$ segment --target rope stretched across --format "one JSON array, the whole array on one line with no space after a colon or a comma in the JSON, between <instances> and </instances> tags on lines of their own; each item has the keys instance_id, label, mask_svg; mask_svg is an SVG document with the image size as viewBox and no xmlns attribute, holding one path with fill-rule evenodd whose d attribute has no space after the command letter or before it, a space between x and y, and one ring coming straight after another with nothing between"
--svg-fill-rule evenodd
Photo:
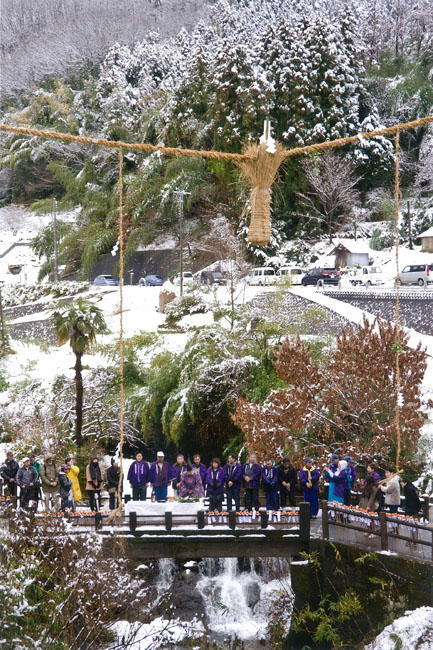
<instances>
[{"instance_id":1,"label":"rope stretched across","mask_svg":"<svg viewBox=\"0 0 433 650\"><path fill-rule=\"evenodd\" d=\"M394 318L396 325L395 358L396 405L395 410L396 448L396 471L399 471L401 448L400 406L401 390L400 358L401 350L401 323L400 294L399 259L400 233L399 225L400 205L400 133L398 130L395 135L395 156L394 179L394 220L393 224L396 270L396 294Z\"/></svg>"}]
</instances>

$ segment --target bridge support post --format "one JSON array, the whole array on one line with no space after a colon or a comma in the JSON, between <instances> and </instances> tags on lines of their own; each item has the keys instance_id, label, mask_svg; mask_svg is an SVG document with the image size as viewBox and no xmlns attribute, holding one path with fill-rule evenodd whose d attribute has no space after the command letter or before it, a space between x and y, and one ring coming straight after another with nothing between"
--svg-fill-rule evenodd
<instances>
[{"instance_id":1,"label":"bridge support post","mask_svg":"<svg viewBox=\"0 0 433 650\"><path fill-rule=\"evenodd\" d=\"M321 504L322 516L322 535L324 540L328 540L329 538L329 520L328 505L326 500L322 500L320 506Z\"/></svg>"},{"instance_id":2,"label":"bridge support post","mask_svg":"<svg viewBox=\"0 0 433 650\"><path fill-rule=\"evenodd\" d=\"M300 512L299 513L299 533L302 549L305 552L309 552L310 546L310 502L301 502L299 505Z\"/></svg>"},{"instance_id":3,"label":"bridge support post","mask_svg":"<svg viewBox=\"0 0 433 650\"><path fill-rule=\"evenodd\" d=\"M380 528L381 550L385 551L389 551L389 545L387 525L386 514L385 512L380 512L379 514Z\"/></svg>"},{"instance_id":4,"label":"bridge support post","mask_svg":"<svg viewBox=\"0 0 433 650\"><path fill-rule=\"evenodd\" d=\"M260 509L259 514L260 512L260 523L261 529L266 529L268 525L268 519L269 521L268 512L267 513L266 509Z\"/></svg>"},{"instance_id":5,"label":"bridge support post","mask_svg":"<svg viewBox=\"0 0 433 650\"><path fill-rule=\"evenodd\" d=\"M137 526L137 513L134 511L129 513L129 523L130 533L135 534Z\"/></svg>"},{"instance_id":6,"label":"bridge support post","mask_svg":"<svg viewBox=\"0 0 433 650\"><path fill-rule=\"evenodd\" d=\"M199 510L197 513L197 525L198 529L204 529L205 527L205 514L204 510Z\"/></svg>"},{"instance_id":7,"label":"bridge support post","mask_svg":"<svg viewBox=\"0 0 433 650\"><path fill-rule=\"evenodd\" d=\"M124 496L124 503L127 504L131 499L131 495L129 494L128 494Z\"/></svg>"},{"instance_id":8,"label":"bridge support post","mask_svg":"<svg viewBox=\"0 0 433 650\"><path fill-rule=\"evenodd\" d=\"M97 531L101 530L103 526L103 520L102 515L100 512L96 512L94 517L95 529Z\"/></svg>"},{"instance_id":9,"label":"bridge support post","mask_svg":"<svg viewBox=\"0 0 433 650\"><path fill-rule=\"evenodd\" d=\"M232 510L231 509L228 513L228 524L230 529L233 530L236 528L236 512Z\"/></svg>"},{"instance_id":10,"label":"bridge support post","mask_svg":"<svg viewBox=\"0 0 433 650\"><path fill-rule=\"evenodd\" d=\"M167 531L171 531L172 527L173 520L172 519L172 512L170 511L166 511L165 514L165 527Z\"/></svg>"}]
</instances>

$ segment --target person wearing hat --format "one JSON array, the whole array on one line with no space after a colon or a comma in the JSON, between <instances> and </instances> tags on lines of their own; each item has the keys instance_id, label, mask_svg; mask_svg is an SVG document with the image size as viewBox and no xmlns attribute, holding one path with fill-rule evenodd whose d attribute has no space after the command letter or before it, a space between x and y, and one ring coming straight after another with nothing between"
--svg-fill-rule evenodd
<instances>
[{"instance_id":1,"label":"person wearing hat","mask_svg":"<svg viewBox=\"0 0 433 650\"><path fill-rule=\"evenodd\" d=\"M313 460L307 456L304 460L304 466L299 473L299 479L301 486L303 489L304 501L309 502L310 504L310 515L312 518L316 518L319 510L319 488L320 472L313 464Z\"/></svg>"},{"instance_id":2,"label":"person wearing hat","mask_svg":"<svg viewBox=\"0 0 433 650\"><path fill-rule=\"evenodd\" d=\"M56 511L58 510L58 474L54 459L50 454L45 459L40 472L40 476L42 484L46 513L51 510Z\"/></svg>"},{"instance_id":3,"label":"person wearing hat","mask_svg":"<svg viewBox=\"0 0 433 650\"><path fill-rule=\"evenodd\" d=\"M324 476L325 480L329 482L328 495L328 502L332 502L335 501L335 483L333 479L338 471L339 454L331 454L331 462L329 466L324 470Z\"/></svg>"},{"instance_id":4,"label":"person wearing hat","mask_svg":"<svg viewBox=\"0 0 433 650\"><path fill-rule=\"evenodd\" d=\"M60 469L58 476L59 495L61 500L61 508L62 512L70 511L73 506L73 498L72 481L68 478L68 473L70 469L69 465L63 464Z\"/></svg>"},{"instance_id":5,"label":"person wearing hat","mask_svg":"<svg viewBox=\"0 0 433 650\"><path fill-rule=\"evenodd\" d=\"M75 508L75 504L82 499L82 494L78 476L80 472L80 468L74 463L72 457L65 458L65 463L68 467L67 475L69 479L72 483L73 501L73 509Z\"/></svg>"},{"instance_id":6,"label":"person wearing hat","mask_svg":"<svg viewBox=\"0 0 433 650\"><path fill-rule=\"evenodd\" d=\"M9 497L15 498L17 495L17 488L16 477L19 469L19 465L17 461L15 461L14 456L12 452L7 452L5 461L1 468L0 472L6 489Z\"/></svg>"},{"instance_id":7,"label":"person wearing hat","mask_svg":"<svg viewBox=\"0 0 433 650\"><path fill-rule=\"evenodd\" d=\"M151 464L150 473L150 481L153 487L156 501L162 502L167 500L167 496L168 486L172 478L171 467L169 463L165 459L165 454L160 450L157 454L157 459Z\"/></svg>"},{"instance_id":8,"label":"person wearing hat","mask_svg":"<svg viewBox=\"0 0 433 650\"><path fill-rule=\"evenodd\" d=\"M102 468L97 455L93 455L89 463L86 468L86 490L89 500L90 511L94 512L101 509L101 492L103 484L103 468Z\"/></svg>"},{"instance_id":9,"label":"person wearing hat","mask_svg":"<svg viewBox=\"0 0 433 650\"><path fill-rule=\"evenodd\" d=\"M347 486L344 491L344 505L350 506L352 503L352 489L356 482L357 478L357 474L354 459L349 456L345 456L344 459L348 464L346 472L347 478Z\"/></svg>"},{"instance_id":10,"label":"person wearing hat","mask_svg":"<svg viewBox=\"0 0 433 650\"><path fill-rule=\"evenodd\" d=\"M35 485L38 481L38 474L35 468L30 463L30 458L25 458L21 467L17 472L16 479L17 484L20 488L20 507L24 509L29 508L30 500L34 501L34 495ZM37 506L37 500L36 502L36 508Z\"/></svg>"}]
</instances>

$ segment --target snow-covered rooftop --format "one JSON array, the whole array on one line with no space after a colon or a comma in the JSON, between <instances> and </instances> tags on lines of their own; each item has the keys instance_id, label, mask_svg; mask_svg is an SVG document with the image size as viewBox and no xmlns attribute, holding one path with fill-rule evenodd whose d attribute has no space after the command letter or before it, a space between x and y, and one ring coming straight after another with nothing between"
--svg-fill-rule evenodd
<instances>
[{"instance_id":1,"label":"snow-covered rooftop","mask_svg":"<svg viewBox=\"0 0 433 650\"><path fill-rule=\"evenodd\" d=\"M433 237L433 226L431 227L425 231L419 234L417 238L428 237Z\"/></svg>"}]
</instances>

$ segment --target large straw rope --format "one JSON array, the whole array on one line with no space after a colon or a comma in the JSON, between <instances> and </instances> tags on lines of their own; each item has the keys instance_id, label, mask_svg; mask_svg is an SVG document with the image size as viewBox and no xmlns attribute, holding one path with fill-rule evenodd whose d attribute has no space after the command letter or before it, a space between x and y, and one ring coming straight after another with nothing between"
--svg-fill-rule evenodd
<instances>
[{"instance_id":1,"label":"large straw rope","mask_svg":"<svg viewBox=\"0 0 433 650\"><path fill-rule=\"evenodd\" d=\"M400 134L398 130L395 135L395 156L394 179L394 239L396 270L396 294L394 318L396 326L395 357L395 373L396 395L395 418L396 442L396 470L399 471L401 448L400 406L401 379L400 368L401 340L401 323L400 294L399 259L400 233L399 226L400 204Z\"/></svg>"}]
</instances>

